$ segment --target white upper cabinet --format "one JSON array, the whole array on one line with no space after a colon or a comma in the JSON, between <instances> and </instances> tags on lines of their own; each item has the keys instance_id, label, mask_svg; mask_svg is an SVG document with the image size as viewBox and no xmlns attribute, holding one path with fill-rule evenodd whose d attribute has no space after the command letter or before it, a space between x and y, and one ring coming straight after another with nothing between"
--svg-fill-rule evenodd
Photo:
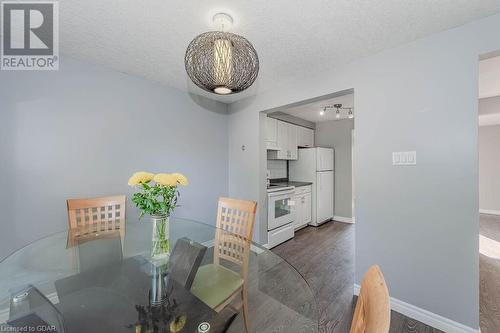
<instances>
[{"instance_id":1,"label":"white upper cabinet","mask_svg":"<svg viewBox=\"0 0 500 333\"><path fill-rule=\"evenodd\" d=\"M298 146L301 147L314 147L314 130L312 129L307 128L299 126L298 127Z\"/></svg>"},{"instance_id":2,"label":"white upper cabinet","mask_svg":"<svg viewBox=\"0 0 500 333\"><path fill-rule=\"evenodd\" d=\"M265 131L266 137L265 141L266 143L266 149L271 150L276 150L279 148L277 142L277 125L278 121L277 120L273 118L267 117L266 120L266 127Z\"/></svg>"},{"instance_id":3,"label":"white upper cabinet","mask_svg":"<svg viewBox=\"0 0 500 333\"><path fill-rule=\"evenodd\" d=\"M288 126L288 139L289 141L288 146L289 154L288 159L293 160L297 160L298 156L298 126L291 124L287 124Z\"/></svg>"},{"instance_id":4,"label":"white upper cabinet","mask_svg":"<svg viewBox=\"0 0 500 333\"><path fill-rule=\"evenodd\" d=\"M313 130L308 129L282 121L271 118L267 118L266 125L266 148L268 151L268 159L298 160L298 146L307 147L313 147L314 134ZM309 132L301 134L303 129Z\"/></svg>"},{"instance_id":5,"label":"white upper cabinet","mask_svg":"<svg viewBox=\"0 0 500 333\"><path fill-rule=\"evenodd\" d=\"M279 147L276 158L279 159L291 159L290 143L291 141L290 137L291 133L290 128L290 124L282 121L277 121L277 143Z\"/></svg>"}]
</instances>

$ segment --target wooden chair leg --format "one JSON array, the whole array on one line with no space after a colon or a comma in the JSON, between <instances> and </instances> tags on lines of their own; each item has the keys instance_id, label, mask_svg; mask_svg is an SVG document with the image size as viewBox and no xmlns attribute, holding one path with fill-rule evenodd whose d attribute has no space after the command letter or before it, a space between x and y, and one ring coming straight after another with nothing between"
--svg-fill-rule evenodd
<instances>
[{"instance_id":1,"label":"wooden chair leg","mask_svg":"<svg viewBox=\"0 0 500 333\"><path fill-rule=\"evenodd\" d=\"M241 293L242 297L244 321L246 333L251 333L250 324L249 312L248 305L248 293L246 289L247 288L243 288Z\"/></svg>"}]
</instances>

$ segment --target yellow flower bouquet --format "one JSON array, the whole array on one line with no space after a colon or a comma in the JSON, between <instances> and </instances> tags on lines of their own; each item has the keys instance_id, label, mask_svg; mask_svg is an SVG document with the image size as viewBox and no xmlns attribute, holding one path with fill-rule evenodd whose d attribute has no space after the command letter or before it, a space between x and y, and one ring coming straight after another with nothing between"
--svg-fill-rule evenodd
<instances>
[{"instance_id":1,"label":"yellow flower bouquet","mask_svg":"<svg viewBox=\"0 0 500 333\"><path fill-rule=\"evenodd\" d=\"M154 174L147 172L136 172L129 178L128 185L138 187L141 191L134 194L131 201L139 208L141 212L140 217L146 214L153 216L169 216L177 205L179 194L177 187L179 185L188 186L188 180L182 173L176 173L168 174L166 173Z\"/></svg>"},{"instance_id":2,"label":"yellow flower bouquet","mask_svg":"<svg viewBox=\"0 0 500 333\"><path fill-rule=\"evenodd\" d=\"M188 186L189 181L183 174L177 173L168 174L166 173L154 174L147 172L136 172L129 178L128 185L136 187L141 190L133 195L132 202L141 210L140 219L147 213L151 216L153 223L152 256L155 259L160 259L169 256L169 216L176 207L180 194L177 188L178 185Z\"/></svg>"}]
</instances>

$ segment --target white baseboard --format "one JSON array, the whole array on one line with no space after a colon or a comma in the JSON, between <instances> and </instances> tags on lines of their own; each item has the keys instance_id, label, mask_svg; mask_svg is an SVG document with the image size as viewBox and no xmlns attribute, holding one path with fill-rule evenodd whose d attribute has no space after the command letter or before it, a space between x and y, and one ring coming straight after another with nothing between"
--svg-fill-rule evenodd
<instances>
[{"instance_id":1,"label":"white baseboard","mask_svg":"<svg viewBox=\"0 0 500 333\"><path fill-rule=\"evenodd\" d=\"M500 210L491 210L483 209L479 209L479 213L481 214L496 215L500 215Z\"/></svg>"},{"instance_id":2,"label":"white baseboard","mask_svg":"<svg viewBox=\"0 0 500 333\"><path fill-rule=\"evenodd\" d=\"M406 316L419 321L425 324L448 333L480 333L480 330L472 328L429 311L415 306L392 297L390 299L391 305L391 309ZM359 296L360 289L360 285L356 284L354 286L354 294Z\"/></svg>"},{"instance_id":3,"label":"white baseboard","mask_svg":"<svg viewBox=\"0 0 500 333\"><path fill-rule=\"evenodd\" d=\"M346 223L354 223L354 218L349 217L335 216L334 215L333 220L336 221Z\"/></svg>"},{"instance_id":4,"label":"white baseboard","mask_svg":"<svg viewBox=\"0 0 500 333\"><path fill-rule=\"evenodd\" d=\"M262 248L258 247L253 244L251 244L251 251L256 252L254 253L260 254L264 252L264 250ZM266 245L260 245L266 249L268 249L268 244L264 244Z\"/></svg>"}]
</instances>

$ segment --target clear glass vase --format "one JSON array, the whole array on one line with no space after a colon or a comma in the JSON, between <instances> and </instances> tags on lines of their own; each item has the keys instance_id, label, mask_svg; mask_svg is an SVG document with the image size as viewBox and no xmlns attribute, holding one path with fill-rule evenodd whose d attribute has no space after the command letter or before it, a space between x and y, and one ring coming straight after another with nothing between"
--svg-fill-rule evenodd
<instances>
[{"instance_id":1,"label":"clear glass vase","mask_svg":"<svg viewBox=\"0 0 500 333\"><path fill-rule=\"evenodd\" d=\"M169 233L169 217L166 215L152 215L151 218L153 223L152 240L151 258L154 260L168 259L170 254Z\"/></svg>"}]
</instances>

